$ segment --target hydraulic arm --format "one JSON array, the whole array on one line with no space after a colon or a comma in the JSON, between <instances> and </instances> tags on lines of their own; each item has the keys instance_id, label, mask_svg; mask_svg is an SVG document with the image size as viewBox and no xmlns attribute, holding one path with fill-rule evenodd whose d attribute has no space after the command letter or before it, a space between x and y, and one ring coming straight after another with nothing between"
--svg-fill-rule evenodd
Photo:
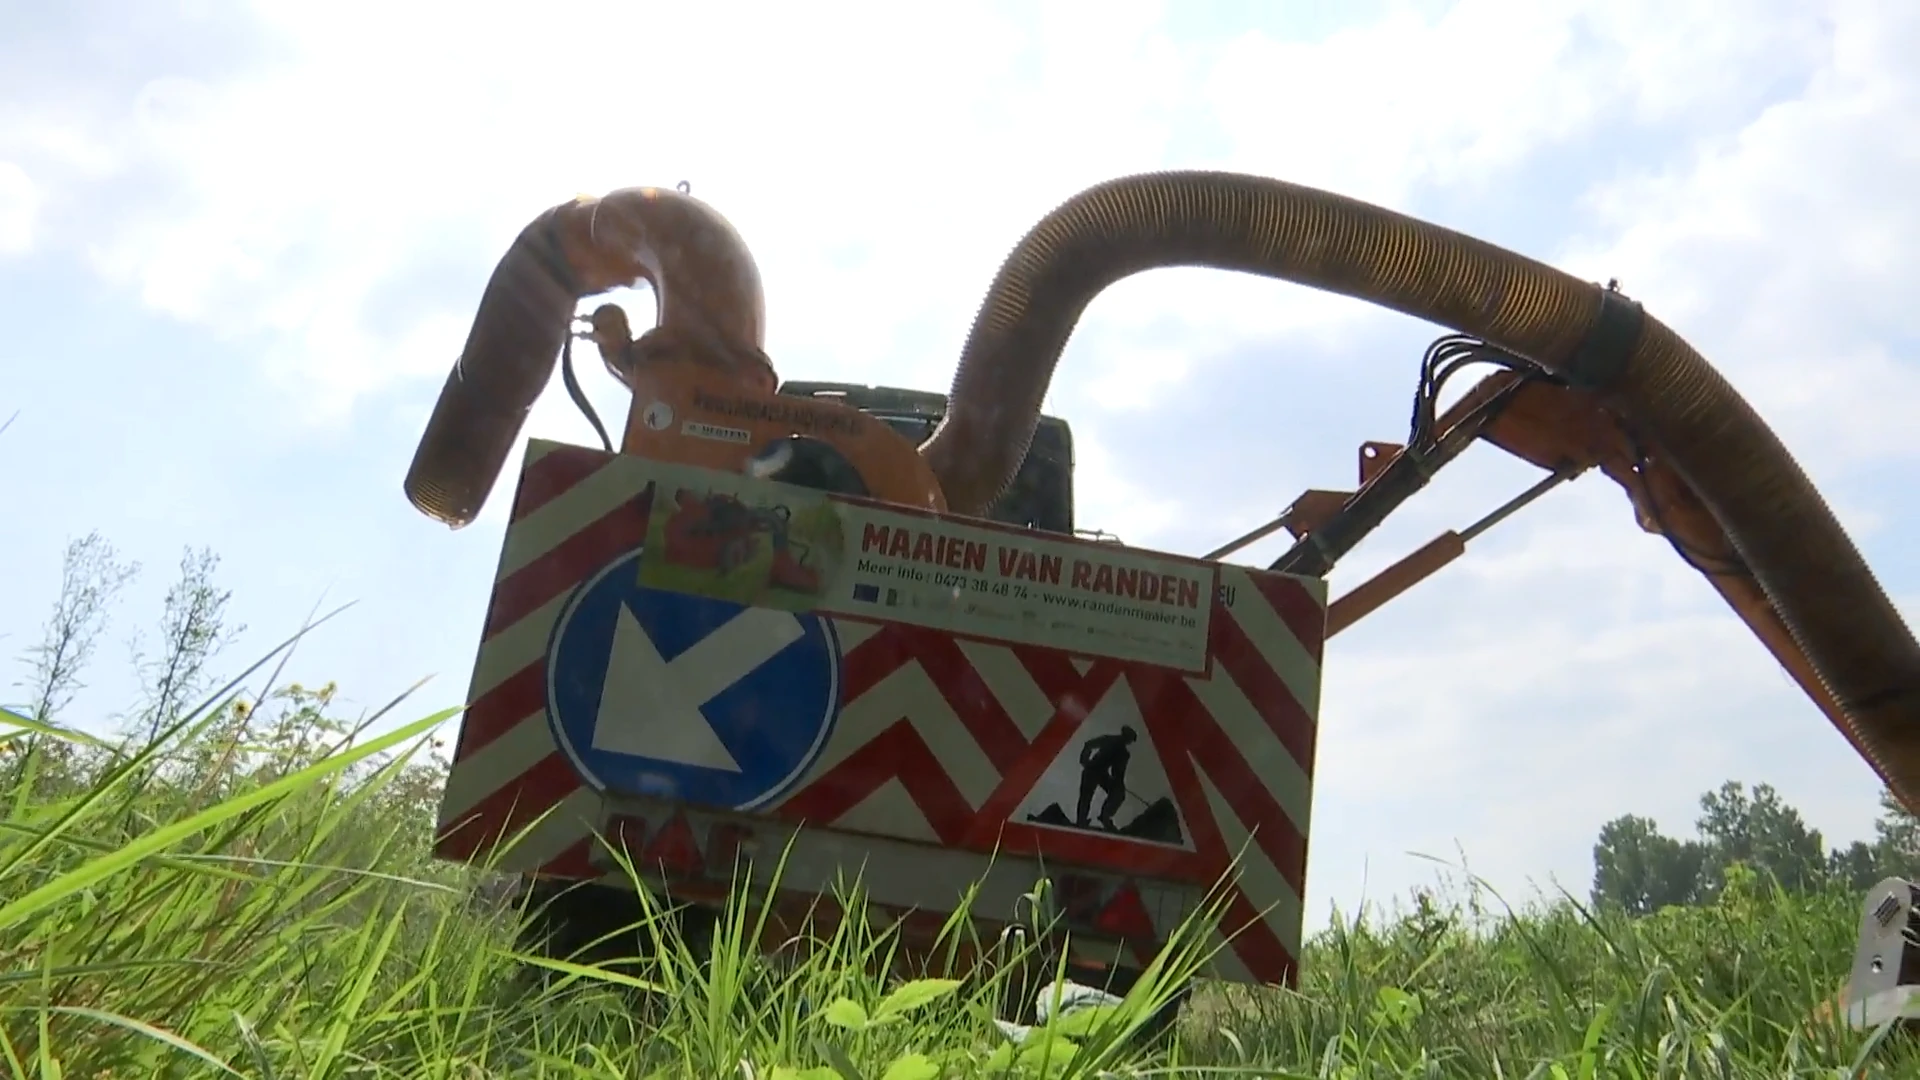
<instances>
[{"instance_id":1,"label":"hydraulic arm","mask_svg":"<svg viewBox=\"0 0 1920 1080\"><path fill-rule=\"evenodd\" d=\"M1906 805L1920 811L1920 645L1817 490L1764 421L1692 347L1622 294L1465 235L1342 196L1256 176L1215 172L1169 172L1122 177L1083 191L1041 219L1005 260L980 309L959 364L947 421L924 448L954 511L971 512L998 492L1018 465L1057 359L1087 302L1119 279L1160 266L1204 266L1281 278L1368 301L1451 328L1488 359L1509 360L1515 374L1468 407L1512 393L1482 437L1555 472L1571 462L1601 468L1625 488L1643 522L1666 534L1678 553L1708 577ZM1310 573L1379 522L1403 487L1418 488L1427 469L1416 416L1416 441L1318 529L1322 542L1282 558L1285 567Z\"/></svg>"},{"instance_id":2,"label":"hydraulic arm","mask_svg":"<svg viewBox=\"0 0 1920 1080\"><path fill-rule=\"evenodd\" d=\"M1665 538L1683 560L1700 572L1838 729L1869 762L1873 760L1739 552L1701 501L1669 465L1648 452L1595 394L1514 372L1501 372L1473 387L1440 422L1439 452L1419 453L1397 443L1367 442L1361 449L1361 487L1355 492L1309 490L1272 521L1208 554L1220 558L1285 528L1297 542L1272 565L1276 569L1310 566L1323 573L1368 531L1355 523L1380 522L1382 504L1398 505L1474 439L1484 440L1549 472L1547 476L1472 525L1443 534L1332 601L1328 612L1329 639L1459 558L1469 542L1559 485L1595 468L1616 481L1627 494L1642 529ZM1316 535L1342 538L1338 547ZM1398 484L1391 469L1402 468Z\"/></svg>"}]
</instances>

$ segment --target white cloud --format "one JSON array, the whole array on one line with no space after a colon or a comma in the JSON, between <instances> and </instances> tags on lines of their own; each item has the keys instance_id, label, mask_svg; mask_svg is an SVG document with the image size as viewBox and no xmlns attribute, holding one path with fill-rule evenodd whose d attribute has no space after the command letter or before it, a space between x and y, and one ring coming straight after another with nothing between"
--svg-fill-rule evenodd
<instances>
[{"instance_id":1,"label":"white cloud","mask_svg":"<svg viewBox=\"0 0 1920 1080\"><path fill-rule=\"evenodd\" d=\"M1920 164L1909 148L1920 144L1920 78L1907 59L1920 38L1920 8L1894 1L1838 4L1803 93L1773 104L1740 126L1714 133L1678 159L1642 165L1590 194L1601 235L1574 246L1568 258L1596 275L1618 276L1628 292L1652 299L1657 311L1731 376L1820 479L1853 465L1913 454L1911 410L1920 399L1920 364L1915 363L1910 294L1920 267L1920 211L1910 195L1920 181Z\"/></svg>"},{"instance_id":2,"label":"white cloud","mask_svg":"<svg viewBox=\"0 0 1920 1080\"><path fill-rule=\"evenodd\" d=\"M994 266L1028 222L1088 182L1173 161L1170 146L1206 134L1191 162L1267 172L1402 206L1418 184L1469 184L1582 134L1624 98L1670 112L1737 95L1740 81L1694 79L1700 67L1736 71L1781 30L1702 33L1659 34L1597 2L1526 8L1471 1L1434 20L1408 10L1308 45L1255 32L1224 44L1177 44L1163 33L1164 2L1046 4L1034 20L1016 20L1021 6L935 10L850 2L825 15L781 5L568 4L539 16L467 20L453 4L359 3L320 17L298 5L258 4L243 44L277 63L204 62L207 72L153 70L125 101L98 103L64 138L141 175L156 192L141 204L75 224L69 239L92 245L98 267L158 310L229 333L269 335L268 358L322 408L442 367L458 340L427 350L412 336L418 322L465 315L492 260L524 219L573 192L686 179L736 221L764 264L776 360L894 375L910 339L923 354L904 361L919 381L940 381ZM1077 372L1117 406L1192 368L1165 344L1130 350L1128 338L1181 341L1186 357L1206 357L1249 338L1339 326L1368 314L1361 304L1206 272L1128 283L1095 304L1102 357ZM437 287L404 318L377 321L371 311L412 286L423 263L439 268ZM1644 71L1616 59L1684 39L1697 63Z\"/></svg>"},{"instance_id":3,"label":"white cloud","mask_svg":"<svg viewBox=\"0 0 1920 1080\"><path fill-rule=\"evenodd\" d=\"M833 351L839 363L871 369L899 348L899 330L933 316L947 353L923 361L937 371L964 332L965 296L981 287L1010 236L979 223L1028 221L1053 200L1108 172L1153 163L1167 126L1158 92L1176 88L1180 71L1148 37L1156 5L1103 5L1098 21L1062 7L1034 33L1017 33L990 11L964 15L855 3L829 16L776 4L741 9L667 4L575 4L528 19L470 20L455 6L377 4L317 17L294 5L263 8L261 36L289 62L212 79L166 73L142 86L134 100L91 116L88 131L124 164L164 183L166 205L87 224L100 268L167 314L237 332L266 331L284 346L283 362L304 381L351 396L442 367L458 340L432 351L401 351L406 329L376 330L368 310L423 259L446 264L463 289L443 289L417 317L448 307L465 315L492 260L524 219L575 192L684 179L736 221L764 263L776 351ZM1047 111L1022 109L1020 91L1052 88ZM1101 30L1062 55L1059 38L1091 24ZM937 50L883 44L939 41Z\"/></svg>"},{"instance_id":4,"label":"white cloud","mask_svg":"<svg viewBox=\"0 0 1920 1080\"><path fill-rule=\"evenodd\" d=\"M0 256L17 256L27 253L33 246L39 205L39 192L32 179L22 167L15 163L0 160Z\"/></svg>"},{"instance_id":5,"label":"white cloud","mask_svg":"<svg viewBox=\"0 0 1920 1080\"><path fill-rule=\"evenodd\" d=\"M1352 31L1322 49L1263 45L1232 97L1261 102L1337 95L1358 68L1407 92L1380 91L1364 128L1380 137L1350 155L1315 153L1343 131L1311 116L1243 125L1255 170L1299 177L1394 203L1471 168L1499 179L1567 124L1616 132L1630 119L1693 128L1666 153L1641 154L1626 140L1594 145L1592 129L1560 139L1571 157L1603 158L1596 145L1618 148L1593 181L1561 263L1587 279L1613 277L1691 340L1756 404L1814 476L1877 568L1909 583L1920 573L1902 541L1881 531L1909 500L1901 490L1867 485L1862 468L1911 458L1911 414L1920 403L1920 368L1906 285L1920 273L1913 191L1920 80L1902 60L1920 41L1920 13L1899 4L1793 7L1786 19L1702 20L1706 8L1662 6L1653 24L1623 25L1619 6L1603 10L1617 41L1636 44L1596 65L1587 42L1556 55L1587 97L1532 114L1537 142L1510 147L1491 122L1477 132L1469 95L1439 79L1416 94L1415 56L1464 56L1475 5L1461 4L1424 46L1450 41L1454 49L1391 48L1413 19ZM1640 533L1617 486L1590 476L1476 542L1466 558L1334 642L1327 662L1314 837L1316 854L1312 907L1358 895L1365 850L1376 882L1426 876L1410 849L1448 856L1459 839L1477 870L1508 886L1530 876L1585 890L1588 846L1600 821L1623 812L1651 813L1673 832L1690 831L1698 793L1729 777L1774 783L1834 840L1867 834L1873 776L1704 582L1657 538ZM1168 524L1184 548L1240 530L1305 487L1350 484L1346 454L1363 437L1382 437L1372 396L1320 387L1293 399L1245 348L1215 362L1218 383L1262 390L1311 433L1260 426L1261 411L1218 400L1204 411L1249 433L1221 445L1250 448L1229 460L1187 462L1186 506L1226 508L1232 525ZM1446 526L1459 526L1523 485L1518 471L1475 462L1485 449L1447 474L1335 573L1335 596ZM1208 390L1159 396L1158 407L1191 417ZM1320 447L1330 414L1354 417L1334 456ZM1551 45L1562 10L1544 14L1539 40ZM1281 353L1297 339L1276 333L1258 352ZM1386 335L1378 340L1403 350L1424 334ZM1149 455L1131 454L1132 468L1153 468ZM1527 107L1500 119L1526 123Z\"/></svg>"},{"instance_id":6,"label":"white cloud","mask_svg":"<svg viewBox=\"0 0 1920 1080\"><path fill-rule=\"evenodd\" d=\"M1863 486L1853 478L1860 468L1912 460L1911 414L1920 401L1920 360L1905 324L1907 281L1920 271L1920 224L1905 193L1920 182L1920 165L1901 148L1914 143L1920 83L1900 57L1920 41L1920 23L1905 5L1848 5L1803 93L1711 137L1678 159L1635 171L1592 190L1596 235L1574 246L1568 260L1591 277L1616 276L1730 376L1827 492L1837 514L1879 569L1911 582L1917 570L1899 537L1881 535L1888 515L1911 501L1900 487ZM1706 672L1711 680L1647 711L1659 720L1659 753L1648 754L1634 787L1639 805L1677 832L1692 828L1691 794L1729 775L1773 782L1835 841L1864 836L1872 807L1844 793L1872 791L1874 781L1803 697L1700 585L1679 580L1667 586L1695 596L1701 616L1641 612L1630 627L1636 641L1661 644L1638 662L1617 665L1641 686L1686 672ZM1617 603L1629 575L1612 570L1613 591L1595 573L1591 604ZM1589 785L1630 771L1590 757L1575 777ZM1578 828L1535 827L1558 837L1537 847L1564 851ZM1523 561L1538 564L1551 547L1537 532ZM1616 737L1633 746L1635 726L1621 720ZM1577 863L1562 872L1577 883Z\"/></svg>"}]
</instances>

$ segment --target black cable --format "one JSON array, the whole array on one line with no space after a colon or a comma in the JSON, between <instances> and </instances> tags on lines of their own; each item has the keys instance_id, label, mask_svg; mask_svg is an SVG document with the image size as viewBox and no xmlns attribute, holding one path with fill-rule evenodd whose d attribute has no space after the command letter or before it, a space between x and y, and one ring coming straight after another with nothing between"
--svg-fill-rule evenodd
<instances>
[{"instance_id":1,"label":"black cable","mask_svg":"<svg viewBox=\"0 0 1920 1080\"><path fill-rule=\"evenodd\" d=\"M585 416L596 432L602 444L604 452L613 453L613 446L608 433L577 379L572 360L571 342L573 338L572 326L569 324L561 352L561 371L564 385L572 401Z\"/></svg>"},{"instance_id":2,"label":"black cable","mask_svg":"<svg viewBox=\"0 0 1920 1080\"><path fill-rule=\"evenodd\" d=\"M531 246L535 256L554 282L569 295L577 299L581 296L581 287L565 255L565 249L559 230L559 211L557 207L546 214L539 235L541 243ZM569 318L561 348L561 370L563 383L571 400L587 419L600 439L604 452L613 453L613 446L607 431L577 379L572 360L573 321L577 318L577 309Z\"/></svg>"},{"instance_id":3,"label":"black cable","mask_svg":"<svg viewBox=\"0 0 1920 1080\"><path fill-rule=\"evenodd\" d=\"M1462 369L1478 364L1489 364L1520 373L1524 382L1536 379L1562 385L1571 384L1531 362L1466 335L1452 334L1437 338L1424 353L1413 405L1413 416L1408 444L1411 449L1428 450L1438 441L1433 429L1437 421L1439 397L1446 383ZM1727 560L1693 548L1671 531L1646 474L1652 462L1642 442L1631 432L1625 432L1634 455L1632 468L1649 515L1671 547L1690 567L1706 576L1752 578L1752 572L1738 556Z\"/></svg>"},{"instance_id":4,"label":"black cable","mask_svg":"<svg viewBox=\"0 0 1920 1080\"><path fill-rule=\"evenodd\" d=\"M1732 559L1723 559L1693 548L1678 537L1667 523L1647 474L1651 461L1641 441L1631 431L1625 433L1634 454L1633 472L1639 482L1647 512L1662 535L1682 560L1699 573L1712 577L1729 577L1752 578L1752 571L1737 554Z\"/></svg>"},{"instance_id":5,"label":"black cable","mask_svg":"<svg viewBox=\"0 0 1920 1080\"><path fill-rule=\"evenodd\" d=\"M1415 396L1408 445L1417 450L1429 450L1437 442L1438 434L1434 431L1439 410L1439 396L1446 383L1462 369L1477 364L1489 364L1520 373L1524 379L1550 379L1544 370L1524 359L1498 349L1481 340L1457 334L1440 337L1429 346L1423 358Z\"/></svg>"},{"instance_id":6,"label":"black cable","mask_svg":"<svg viewBox=\"0 0 1920 1080\"><path fill-rule=\"evenodd\" d=\"M1423 360L1419 387L1416 395L1414 424L1409 443L1423 448L1437 436L1433 431L1439 408L1439 395L1446 382L1461 369L1475 363L1490 363L1509 368L1525 366L1516 358L1512 358L1480 341L1461 335L1447 335L1435 341L1429 348Z\"/></svg>"}]
</instances>

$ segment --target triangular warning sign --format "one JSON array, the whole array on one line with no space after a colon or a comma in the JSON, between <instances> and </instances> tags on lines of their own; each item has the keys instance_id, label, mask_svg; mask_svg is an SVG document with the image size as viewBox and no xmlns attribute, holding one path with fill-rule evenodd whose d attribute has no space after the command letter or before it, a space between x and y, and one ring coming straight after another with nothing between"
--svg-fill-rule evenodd
<instances>
[{"instance_id":1,"label":"triangular warning sign","mask_svg":"<svg viewBox=\"0 0 1920 1080\"><path fill-rule=\"evenodd\" d=\"M646 847L642 861L648 867L657 866L670 873L693 874L702 868L702 853L692 830L684 816L676 814L652 839Z\"/></svg>"},{"instance_id":2,"label":"triangular warning sign","mask_svg":"<svg viewBox=\"0 0 1920 1080\"><path fill-rule=\"evenodd\" d=\"M1094 920L1095 929L1129 941L1154 940L1157 931L1135 884L1129 883L1118 889Z\"/></svg>"},{"instance_id":3,"label":"triangular warning sign","mask_svg":"<svg viewBox=\"0 0 1920 1080\"><path fill-rule=\"evenodd\" d=\"M1034 784L1011 818L1015 822L1098 834L1115 839L1191 849L1176 800L1132 688L1126 680L1119 680L1103 695Z\"/></svg>"}]
</instances>

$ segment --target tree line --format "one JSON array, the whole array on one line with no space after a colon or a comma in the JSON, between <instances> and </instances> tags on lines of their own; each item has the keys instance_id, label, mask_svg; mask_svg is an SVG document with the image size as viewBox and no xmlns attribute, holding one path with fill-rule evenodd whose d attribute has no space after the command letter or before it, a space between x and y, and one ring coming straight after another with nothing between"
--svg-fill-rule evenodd
<instances>
[{"instance_id":1,"label":"tree line","mask_svg":"<svg viewBox=\"0 0 1920 1080\"><path fill-rule=\"evenodd\" d=\"M1649 818L1626 814L1603 825L1593 846L1594 872L1591 895L1593 904L1644 916L1666 907L1709 904L1719 896L1733 867L1740 864L1771 879L1789 892L1807 892L1831 886L1863 891L1890 875L1920 879L1920 820L1883 789L1873 837L1829 849L1819 830L1809 829L1800 813L1765 783L1750 787L1732 780L1702 795L1693 839L1666 837Z\"/></svg>"}]
</instances>

